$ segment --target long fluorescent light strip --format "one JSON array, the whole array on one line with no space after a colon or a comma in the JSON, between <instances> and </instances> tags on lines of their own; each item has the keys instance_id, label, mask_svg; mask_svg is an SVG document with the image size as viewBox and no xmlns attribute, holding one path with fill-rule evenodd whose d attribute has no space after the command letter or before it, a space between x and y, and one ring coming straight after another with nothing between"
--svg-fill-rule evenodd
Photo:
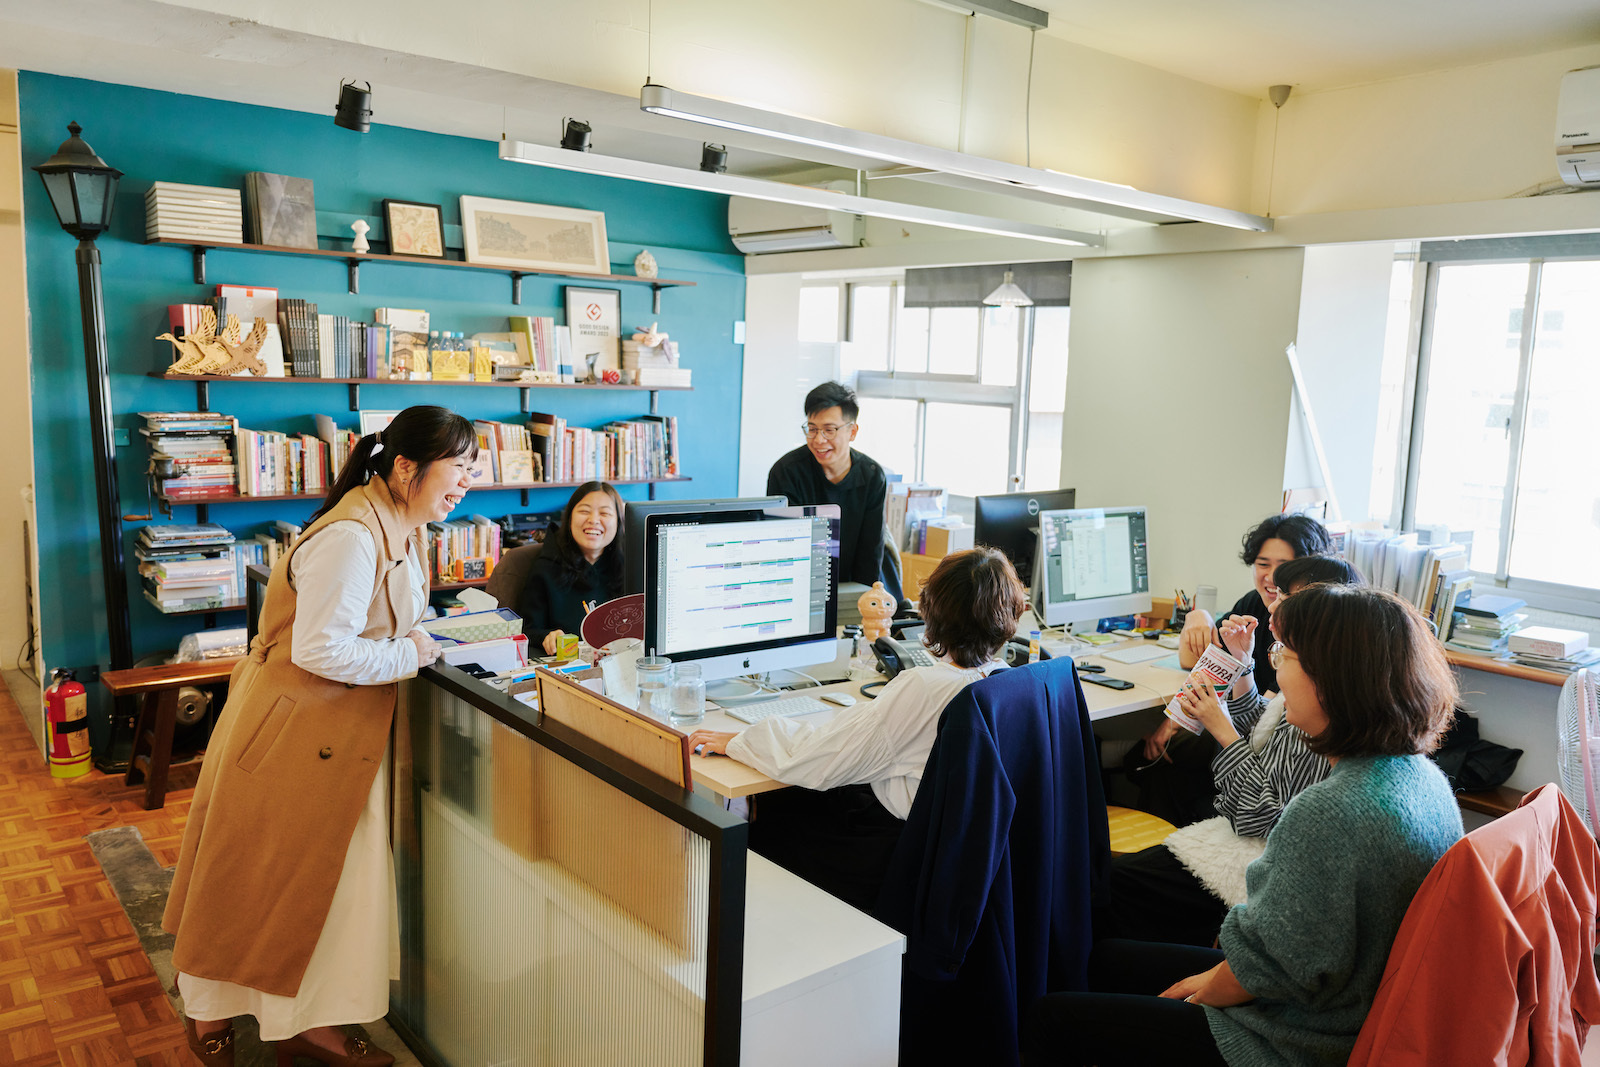
<instances>
[{"instance_id":1,"label":"long fluorescent light strip","mask_svg":"<svg viewBox=\"0 0 1600 1067\"><path fill-rule=\"evenodd\" d=\"M502 140L499 147L500 158L509 161L788 204L1007 237L1016 237L1065 245L1099 247L1104 243L1099 235L1024 222L839 193L774 181L721 173L711 173L624 158L572 151L528 142Z\"/></svg>"},{"instance_id":2,"label":"long fluorescent light strip","mask_svg":"<svg viewBox=\"0 0 1600 1067\"><path fill-rule=\"evenodd\" d=\"M1136 190L1127 186L1003 162L805 119L677 92L663 85L645 84L640 93L640 108L650 113L791 142L977 180L1005 188L1045 191L1072 205L1143 220L1194 221L1253 231L1271 231L1273 220L1261 216Z\"/></svg>"}]
</instances>

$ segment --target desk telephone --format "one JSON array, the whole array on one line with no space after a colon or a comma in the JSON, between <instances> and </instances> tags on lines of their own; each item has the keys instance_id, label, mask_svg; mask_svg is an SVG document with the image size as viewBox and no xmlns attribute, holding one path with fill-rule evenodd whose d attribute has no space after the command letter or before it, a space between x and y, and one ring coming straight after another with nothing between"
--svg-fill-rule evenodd
<instances>
[{"instance_id":1,"label":"desk telephone","mask_svg":"<svg viewBox=\"0 0 1600 1067\"><path fill-rule=\"evenodd\" d=\"M873 643L872 649L879 665L880 672L891 680L903 670L918 667L933 666L937 661L920 643L913 645L904 643L891 637L878 637Z\"/></svg>"}]
</instances>

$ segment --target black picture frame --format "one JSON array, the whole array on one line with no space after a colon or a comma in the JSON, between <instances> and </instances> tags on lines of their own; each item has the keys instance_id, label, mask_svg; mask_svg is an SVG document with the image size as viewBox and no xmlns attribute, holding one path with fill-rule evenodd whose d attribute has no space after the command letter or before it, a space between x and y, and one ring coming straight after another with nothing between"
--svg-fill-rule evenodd
<instances>
[{"instance_id":1,"label":"black picture frame","mask_svg":"<svg viewBox=\"0 0 1600 1067\"><path fill-rule=\"evenodd\" d=\"M385 234L390 254L424 258L446 259L441 205L437 204L384 198L382 202L382 211L385 227ZM395 208L406 209L396 215ZM428 215L431 211L431 226Z\"/></svg>"}]
</instances>

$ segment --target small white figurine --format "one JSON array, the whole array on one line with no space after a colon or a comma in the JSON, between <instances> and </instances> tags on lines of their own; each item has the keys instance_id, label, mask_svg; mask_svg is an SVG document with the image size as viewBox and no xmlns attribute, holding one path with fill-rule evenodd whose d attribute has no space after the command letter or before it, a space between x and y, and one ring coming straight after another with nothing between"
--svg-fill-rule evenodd
<instances>
[{"instance_id":1,"label":"small white figurine","mask_svg":"<svg viewBox=\"0 0 1600 1067\"><path fill-rule=\"evenodd\" d=\"M363 219L358 219L352 223L350 228L354 231L355 235L352 246L352 251L356 253L364 253L370 250L366 234L370 228L369 224Z\"/></svg>"},{"instance_id":2,"label":"small white figurine","mask_svg":"<svg viewBox=\"0 0 1600 1067\"><path fill-rule=\"evenodd\" d=\"M642 250L635 258L634 263L636 275L641 278L656 278L658 269L656 260L648 250Z\"/></svg>"},{"instance_id":3,"label":"small white figurine","mask_svg":"<svg viewBox=\"0 0 1600 1067\"><path fill-rule=\"evenodd\" d=\"M652 323L648 329L639 328L632 334L631 339L646 347L655 347L668 340L669 336L666 332L657 331L658 323Z\"/></svg>"}]
</instances>

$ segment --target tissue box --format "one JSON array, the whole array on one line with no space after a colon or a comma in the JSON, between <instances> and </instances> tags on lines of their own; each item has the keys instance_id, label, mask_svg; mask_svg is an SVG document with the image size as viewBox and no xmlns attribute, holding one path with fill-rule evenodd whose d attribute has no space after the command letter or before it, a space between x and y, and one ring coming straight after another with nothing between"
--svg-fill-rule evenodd
<instances>
[{"instance_id":1,"label":"tissue box","mask_svg":"<svg viewBox=\"0 0 1600 1067\"><path fill-rule=\"evenodd\" d=\"M1509 648L1512 653L1521 653L1557 659L1568 658L1588 647L1588 634L1582 631L1541 626L1523 627L1509 636Z\"/></svg>"},{"instance_id":2,"label":"tissue box","mask_svg":"<svg viewBox=\"0 0 1600 1067\"><path fill-rule=\"evenodd\" d=\"M514 611L504 608L494 610L462 614L426 620L421 624L423 629L438 638L446 638L460 642L481 641L522 634L523 620Z\"/></svg>"}]
</instances>

